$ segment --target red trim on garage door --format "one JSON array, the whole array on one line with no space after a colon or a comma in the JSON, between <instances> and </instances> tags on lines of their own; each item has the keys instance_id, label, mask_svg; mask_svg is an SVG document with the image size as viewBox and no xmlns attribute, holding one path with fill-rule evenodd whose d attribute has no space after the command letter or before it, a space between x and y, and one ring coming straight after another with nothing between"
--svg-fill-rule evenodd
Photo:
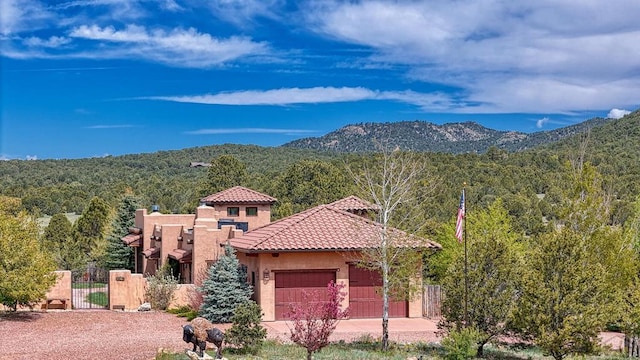
<instances>
[{"instance_id":1,"label":"red trim on garage door","mask_svg":"<svg viewBox=\"0 0 640 360\"><path fill-rule=\"evenodd\" d=\"M381 275L376 272L350 265L349 268L349 310L350 318L382 318L382 296L375 292L382 284ZM407 317L408 313L408 301L389 301L389 317Z\"/></svg>"},{"instance_id":2,"label":"red trim on garage door","mask_svg":"<svg viewBox=\"0 0 640 360\"><path fill-rule=\"evenodd\" d=\"M335 270L329 271L321 271L316 270L307 272L275 272L275 320L281 320L288 319L287 314L290 310L291 305L296 304L302 304L304 301L303 294L304 290L308 292L316 290L320 299L325 301L327 285L332 281L336 281L336 274Z\"/></svg>"}]
</instances>

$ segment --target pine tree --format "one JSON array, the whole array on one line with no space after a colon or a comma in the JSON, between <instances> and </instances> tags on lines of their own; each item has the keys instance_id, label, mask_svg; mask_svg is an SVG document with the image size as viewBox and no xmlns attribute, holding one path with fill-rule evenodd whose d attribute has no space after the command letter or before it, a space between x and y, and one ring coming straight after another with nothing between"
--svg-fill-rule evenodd
<instances>
[{"instance_id":1,"label":"pine tree","mask_svg":"<svg viewBox=\"0 0 640 360\"><path fill-rule=\"evenodd\" d=\"M203 282L202 286L199 290L203 293L203 303L200 309L200 315L213 323L227 323L231 321L235 309L240 305L245 303L250 300L253 289L246 281L247 276L246 271L240 264L235 254L235 250L229 245L225 245L225 253L208 269L208 277Z\"/></svg>"},{"instance_id":2,"label":"pine tree","mask_svg":"<svg viewBox=\"0 0 640 360\"><path fill-rule=\"evenodd\" d=\"M231 155L222 155L214 159L213 159L207 175L203 189L201 190L201 194L205 196L236 186L243 185L246 183L248 176L248 172L246 164Z\"/></svg>"},{"instance_id":3,"label":"pine tree","mask_svg":"<svg viewBox=\"0 0 640 360\"><path fill-rule=\"evenodd\" d=\"M43 245L53 256L60 268L64 268L62 253L62 249L67 242L71 241L72 225L64 213L54 214L45 230L43 236Z\"/></svg>"},{"instance_id":4,"label":"pine tree","mask_svg":"<svg viewBox=\"0 0 640 360\"><path fill-rule=\"evenodd\" d=\"M81 266L88 261L100 261L104 255L106 248L106 244L105 235L109 221L111 210L110 206L102 199L98 197L93 197L88 206L75 224L73 234L73 246L68 248L70 258L78 259ZM84 257L85 259L80 261Z\"/></svg>"},{"instance_id":5,"label":"pine tree","mask_svg":"<svg viewBox=\"0 0 640 360\"><path fill-rule=\"evenodd\" d=\"M261 324L263 312L258 304L251 300L237 307L231 319L232 323L232 327L226 331L226 339L228 343L237 347L241 353L247 353L255 355L259 352L267 335L267 330Z\"/></svg>"},{"instance_id":6,"label":"pine tree","mask_svg":"<svg viewBox=\"0 0 640 360\"><path fill-rule=\"evenodd\" d=\"M108 243L107 248L107 252L105 256L105 266L109 269L124 269L133 270L134 262L133 258L134 254L133 249L129 246L123 243L121 239L128 234L128 229L134 225L135 216L135 212L139 205L139 199L130 193L126 193L122 198L116 215L112 222L111 231L107 238Z\"/></svg>"},{"instance_id":7,"label":"pine tree","mask_svg":"<svg viewBox=\"0 0 640 360\"><path fill-rule=\"evenodd\" d=\"M610 204L603 187L602 177L590 163L574 162L572 178L565 182L566 186L565 196L558 210L559 218L552 231L537 238L531 244L531 249L527 257L527 270L521 278L521 296L516 314L516 324L522 334L534 340L537 345L557 360L572 354L588 354L595 351L598 343L598 334L608 322L620 320L611 317L618 317L617 302L620 297L621 289L627 287L632 277L633 259L630 246L625 246L621 230L608 224Z\"/></svg>"},{"instance_id":8,"label":"pine tree","mask_svg":"<svg viewBox=\"0 0 640 360\"><path fill-rule=\"evenodd\" d=\"M36 222L25 214L3 211L2 199L0 199L0 303L15 311L20 304L30 306L43 298L50 287L54 285L56 281L54 260L48 252L42 249L38 240L38 228Z\"/></svg>"}]
</instances>

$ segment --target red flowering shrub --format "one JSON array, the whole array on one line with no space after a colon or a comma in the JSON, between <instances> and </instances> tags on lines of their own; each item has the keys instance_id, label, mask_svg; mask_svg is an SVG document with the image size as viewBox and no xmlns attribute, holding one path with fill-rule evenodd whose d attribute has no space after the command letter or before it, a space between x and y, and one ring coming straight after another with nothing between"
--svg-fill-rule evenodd
<instances>
[{"instance_id":1,"label":"red flowering shrub","mask_svg":"<svg viewBox=\"0 0 640 360\"><path fill-rule=\"evenodd\" d=\"M292 323L289 327L291 334L290 338L295 343L307 349L307 359L311 360L313 353L319 351L330 343L328 339L335 329L339 320L345 318L348 314L348 309L341 309L341 302L345 299L346 293L342 290L345 284L336 284L332 281L327 285L326 295L322 294L318 291L306 291L302 294L304 302L293 305L288 315Z\"/></svg>"}]
</instances>

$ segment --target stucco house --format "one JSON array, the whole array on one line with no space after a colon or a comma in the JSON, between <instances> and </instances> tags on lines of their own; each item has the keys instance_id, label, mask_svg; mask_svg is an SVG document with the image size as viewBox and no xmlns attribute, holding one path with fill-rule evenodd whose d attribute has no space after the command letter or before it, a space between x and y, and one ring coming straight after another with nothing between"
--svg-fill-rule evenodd
<instances>
[{"instance_id":1,"label":"stucco house","mask_svg":"<svg viewBox=\"0 0 640 360\"><path fill-rule=\"evenodd\" d=\"M269 223L271 215L271 206L277 199L244 187L237 186L211 195L201 199L201 204L196 210L195 214L162 214L156 206L152 207L152 212L148 214L147 209L137 209L133 227L129 229L129 234L122 238L123 242L135 249L135 273L154 274L164 263L169 263L181 283L198 283L199 278L212 263L216 261L228 239Z\"/></svg>"},{"instance_id":2,"label":"stucco house","mask_svg":"<svg viewBox=\"0 0 640 360\"><path fill-rule=\"evenodd\" d=\"M268 321L285 319L290 303L301 302L303 291L317 289L323 291L330 280L344 284L347 295L344 306L350 306L350 318L382 317L382 299L375 291L380 284L380 275L354 265L361 251L375 246L380 225L368 219L367 213L378 210L372 204L353 196L325 205L321 205L270 223L270 209L276 198L242 187L235 187L203 198L194 215L166 215L141 209L136 212L135 226L122 241L136 248L138 273L152 273L166 261L175 269L184 283L199 282L198 273L205 271L218 257L224 244L228 243L235 248L240 263L247 267L248 279L254 289L254 298L264 312L263 320ZM390 304L390 317L422 317L422 298L419 296L411 301L395 301ZM421 247L436 249L441 246L434 242L413 237ZM391 229L394 233L405 234L398 230ZM409 280L420 282L420 278Z\"/></svg>"}]
</instances>

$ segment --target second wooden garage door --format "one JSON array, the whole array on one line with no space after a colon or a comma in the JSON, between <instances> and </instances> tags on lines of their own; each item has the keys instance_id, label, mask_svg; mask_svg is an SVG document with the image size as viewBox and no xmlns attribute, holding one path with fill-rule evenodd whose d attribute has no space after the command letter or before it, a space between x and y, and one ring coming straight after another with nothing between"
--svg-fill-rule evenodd
<instances>
[{"instance_id":1,"label":"second wooden garage door","mask_svg":"<svg viewBox=\"0 0 640 360\"><path fill-rule=\"evenodd\" d=\"M366 269L356 267L355 265L350 265L349 270L349 312L351 318L382 318L382 297L376 291L382 283L380 274ZM407 301L389 301L389 317L407 317L408 305Z\"/></svg>"},{"instance_id":2,"label":"second wooden garage door","mask_svg":"<svg viewBox=\"0 0 640 360\"><path fill-rule=\"evenodd\" d=\"M275 316L276 320L283 320L288 318L287 314L290 310L291 304L301 304L304 302L303 291L312 291L317 290L321 300L325 300L326 296L326 291L328 283L336 280L336 275L335 271L314 271L310 272L275 272Z\"/></svg>"}]
</instances>

